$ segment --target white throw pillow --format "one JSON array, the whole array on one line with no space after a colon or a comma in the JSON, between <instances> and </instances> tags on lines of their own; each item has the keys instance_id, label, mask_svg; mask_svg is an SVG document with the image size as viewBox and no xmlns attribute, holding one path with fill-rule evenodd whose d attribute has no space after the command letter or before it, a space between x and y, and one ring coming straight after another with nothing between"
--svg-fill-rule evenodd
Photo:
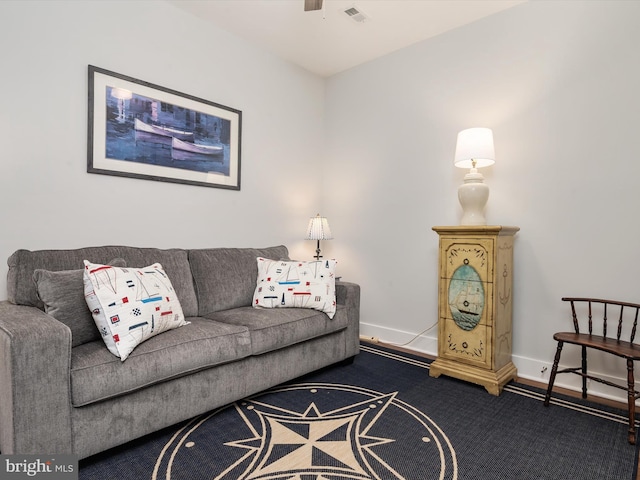
<instances>
[{"instance_id":1,"label":"white throw pillow","mask_svg":"<svg viewBox=\"0 0 640 480\"><path fill-rule=\"evenodd\" d=\"M289 307L314 309L326 313L331 320L335 314L336 308L335 285L336 260L302 261L287 261L273 260L257 257L258 275L257 284L253 300L254 307L271 308L285 308Z\"/></svg>"},{"instance_id":2,"label":"white throw pillow","mask_svg":"<svg viewBox=\"0 0 640 480\"><path fill-rule=\"evenodd\" d=\"M159 263L142 268L122 268L90 263L85 259L84 280L85 299L108 350L124 362L137 345L158 334L187 324L179 301L168 277Z\"/></svg>"}]
</instances>

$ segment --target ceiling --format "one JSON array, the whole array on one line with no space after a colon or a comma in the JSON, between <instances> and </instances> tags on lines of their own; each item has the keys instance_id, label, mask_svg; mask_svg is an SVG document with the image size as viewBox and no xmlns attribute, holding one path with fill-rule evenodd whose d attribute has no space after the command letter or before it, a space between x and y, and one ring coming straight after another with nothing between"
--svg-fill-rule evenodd
<instances>
[{"instance_id":1,"label":"ceiling","mask_svg":"<svg viewBox=\"0 0 640 480\"><path fill-rule=\"evenodd\" d=\"M325 0L322 10L304 12L304 0L169 0L174 6L253 43L320 76L327 77L394 51L525 2L526 0ZM344 11L354 6L361 14L351 18ZM362 16L367 18L361 22L353 20Z\"/></svg>"}]
</instances>

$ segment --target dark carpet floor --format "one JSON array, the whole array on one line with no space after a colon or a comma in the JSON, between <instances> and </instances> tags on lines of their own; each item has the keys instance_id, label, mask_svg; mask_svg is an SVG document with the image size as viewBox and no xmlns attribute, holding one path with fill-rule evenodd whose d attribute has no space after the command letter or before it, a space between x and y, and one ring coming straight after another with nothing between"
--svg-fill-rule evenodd
<instances>
[{"instance_id":1,"label":"dark carpet floor","mask_svg":"<svg viewBox=\"0 0 640 480\"><path fill-rule=\"evenodd\" d=\"M542 406L543 391L511 382L499 397L488 394L484 388L443 376L436 379L428 377L429 361L417 356L365 344L353 364L328 368L80 462L80 479L265 480L391 480L460 479L635 480L637 450L626 441L626 413L621 410L557 395L549 409Z\"/></svg>"}]
</instances>

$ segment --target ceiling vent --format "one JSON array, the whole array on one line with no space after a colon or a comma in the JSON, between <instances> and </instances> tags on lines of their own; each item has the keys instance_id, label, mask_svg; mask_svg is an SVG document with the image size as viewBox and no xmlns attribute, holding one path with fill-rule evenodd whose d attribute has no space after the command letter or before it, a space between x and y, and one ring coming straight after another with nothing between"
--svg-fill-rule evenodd
<instances>
[{"instance_id":1,"label":"ceiling vent","mask_svg":"<svg viewBox=\"0 0 640 480\"><path fill-rule=\"evenodd\" d=\"M363 23L369 20L369 17L360 10L354 6L344 9L344 13L356 23Z\"/></svg>"}]
</instances>

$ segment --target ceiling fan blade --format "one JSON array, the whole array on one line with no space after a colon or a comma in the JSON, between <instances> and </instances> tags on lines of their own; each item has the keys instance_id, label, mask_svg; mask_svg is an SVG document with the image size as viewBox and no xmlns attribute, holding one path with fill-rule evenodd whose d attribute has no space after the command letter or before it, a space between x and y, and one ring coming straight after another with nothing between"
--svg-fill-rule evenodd
<instances>
[{"instance_id":1,"label":"ceiling fan blade","mask_svg":"<svg viewBox=\"0 0 640 480\"><path fill-rule=\"evenodd\" d=\"M305 0L304 9L304 11L311 11L320 10L322 7L323 0Z\"/></svg>"}]
</instances>

